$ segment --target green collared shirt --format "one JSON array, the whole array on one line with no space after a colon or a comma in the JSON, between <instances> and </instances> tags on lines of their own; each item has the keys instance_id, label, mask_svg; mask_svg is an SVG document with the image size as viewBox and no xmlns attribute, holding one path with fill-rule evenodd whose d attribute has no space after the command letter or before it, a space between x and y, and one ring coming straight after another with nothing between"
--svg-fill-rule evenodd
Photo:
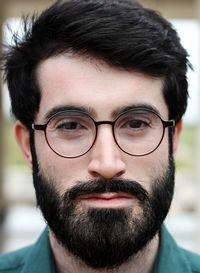
<instances>
[{"instance_id":1,"label":"green collared shirt","mask_svg":"<svg viewBox=\"0 0 200 273\"><path fill-rule=\"evenodd\" d=\"M2 255L0 258L0 273L56 273L53 256L51 250L48 235L48 230L46 229L42 234L37 242L33 245L14 252L9 254ZM162 227L160 234L160 247L158 256L152 273L200 273L200 256L182 249L176 244L174 240L165 228L166 227Z\"/></svg>"}]
</instances>

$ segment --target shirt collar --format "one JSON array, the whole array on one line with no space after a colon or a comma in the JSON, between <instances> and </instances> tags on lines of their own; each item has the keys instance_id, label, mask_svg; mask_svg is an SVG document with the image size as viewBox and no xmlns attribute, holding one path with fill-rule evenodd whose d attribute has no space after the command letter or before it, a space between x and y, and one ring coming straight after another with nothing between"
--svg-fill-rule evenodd
<instances>
[{"instance_id":1,"label":"shirt collar","mask_svg":"<svg viewBox=\"0 0 200 273\"><path fill-rule=\"evenodd\" d=\"M187 260L185 256L174 240L165 227L166 226L162 226L160 233L160 243L158 256L155 265L153 273L167 273L171 272L182 273L191 273L191 270Z\"/></svg>"},{"instance_id":2,"label":"shirt collar","mask_svg":"<svg viewBox=\"0 0 200 273\"><path fill-rule=\"evenodd\" d=\"M22 273L29 273L27 272L36 273L55 273L55 267L54 260L51 249L49 239L48 233L48 229L47 227L36 243L32 248L30 252L28 255L24 265Z\"/></svg>"}]
</instances>

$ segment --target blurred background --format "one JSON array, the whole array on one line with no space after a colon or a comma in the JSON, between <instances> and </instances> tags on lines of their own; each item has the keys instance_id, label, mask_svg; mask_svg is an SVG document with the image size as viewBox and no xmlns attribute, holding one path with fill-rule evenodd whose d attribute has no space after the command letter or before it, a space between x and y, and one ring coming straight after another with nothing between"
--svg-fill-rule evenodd
<instances>
[{"instance_id":1,"label":"blurred background","mask_svg":"<svg viewBox=\"0 0 200 273\"><path fill-rule=\"evenodd\" d=\"M170 20L179 33L183 44L188 51L190 56L190 60L194 67L194 71L189 71L188 74L190 98L188 110L184 118L184 131L182 135L176 160L177 169L176 178L176 186L174 200L169 214L166 220L166 225L180 244L187 248L200 253L200 162L200 112L199 108L200 98L200 6L200 0L140 0L139 2L146 6L157 10L161 12L163 16ZM1 78L0 87L0 253L4 253L34 242L45 225L40 212L36 209L34 191L32 184L31 172L25 164L13 135L13 121L10 115L10 109L7 89ZM0 25L1 29L0 36L1 41L12 43L11 36L7 28L7 23L15 30L20 29L19 22L19 17L24 14L30 14L41 11L55 1L49 0L0 0Z\"/></svg>"}]
</instances>

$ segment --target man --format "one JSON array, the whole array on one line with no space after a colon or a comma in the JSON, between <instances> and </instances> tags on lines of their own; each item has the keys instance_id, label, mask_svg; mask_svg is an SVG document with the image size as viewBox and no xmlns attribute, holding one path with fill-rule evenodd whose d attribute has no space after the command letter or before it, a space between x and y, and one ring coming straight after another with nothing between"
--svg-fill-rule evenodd
<instances>
[{"instance_id":1,"label":"man","mask_svg":"<svg viewBox=\"0 0 200 273\"><path fill-rule=\"evenodd\" d=\"M178 247L163 225L172 200L174 185L174 158L182 126L182 117L186 109L188 95L186 73L189 65L187 53L181 45L176 32L169 23L154 11L145 8L131 0L73 0L57 2L38 17L24 19L25 33L22 41L15 35L15 45L6 50L3 60L3 65L12 103L12 110L16 119L15 134L26 161L33 171L33 179L38 205L42 212L48 226L35 245L0 257L0 272L43 273L107 272L112 273L195 273L200 272L200 260L198 255L190 253Z\"/></svg>"}]
</instances>

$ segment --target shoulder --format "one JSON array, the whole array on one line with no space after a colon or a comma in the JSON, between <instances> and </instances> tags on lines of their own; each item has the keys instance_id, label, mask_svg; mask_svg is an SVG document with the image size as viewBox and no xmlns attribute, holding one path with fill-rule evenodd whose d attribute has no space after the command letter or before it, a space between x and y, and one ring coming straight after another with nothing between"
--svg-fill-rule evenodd
<instances>
[{"instance_id":1,"label":"shoulder","mask_svg":"<svg viewBox=\"0 0 200 273\"><path fill-rule=\"evenodd\" d=\"M30 246L25 248L6 254L0 256L0 273L20 273L24 265L26 258L32 247L33 246Z\"/></svg>"},{"instance_id":2,"label":"shoulder","mask_svg":"<svg viewBox=\"0 0 200 273\"><path fill-rule=\"evenodd\" d=\"M165 227L163 225L160 231L160 246L154 272L160 272L167 273L171 272L182 273L200 273L200 255L196 254L184 249L178 245L174 239Z\"/></svg>"},{"instance_id":3,"label":"shoulder","mask_svg":"<svg viewBox=\"0 0 200 273\"><path fill-rule=\"evenodd\" d=\"M194 273L200 273L200 255L197 254L186 250L185 249L181 249L182 252L185 257L185 258L191 269L191 272Z\"/></svg>"},{"instance_id":4,"label":"shoulder","mask_svg":"<svg viewBox=\"0 0 200 273\"><path fill-rule=\"evenodd\" d=\"M55 267L50 245L48 233L48 228L45 228L45 229L34 244L24 248L11 253L10 253L0 256L0 273L29 273L27 272L36 273L44 273L51 272L51 273L55 271L54 269Z\"/></svg>"}]
</instances>

